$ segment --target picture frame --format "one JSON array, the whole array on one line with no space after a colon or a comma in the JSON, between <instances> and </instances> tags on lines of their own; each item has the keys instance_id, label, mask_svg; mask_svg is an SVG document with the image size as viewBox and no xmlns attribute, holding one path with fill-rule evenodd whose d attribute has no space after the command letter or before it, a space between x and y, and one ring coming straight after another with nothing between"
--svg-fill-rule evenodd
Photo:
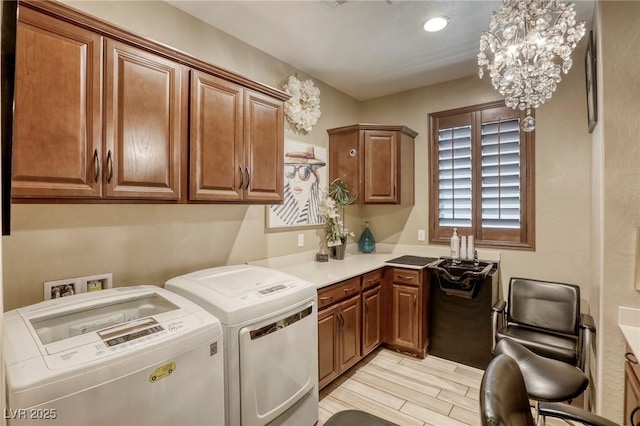
<instances>
[{"instance_id":1,"label":"picture frame","mask_svg":"<svg viewBox=\"0 0 640 426\"><path fill-rule=\"evenodd\" d=\"M586 84L587 106L588 129L590 134L592 133L597 123L597 61L595 43L595 35L593 31L589 31L588 42L585 57L585 76Z\"/></svg>"},{"instance_id":2,"label":"picture frame","mask_svg":"<svg viewBox=\"0 0 640 426\"><path fill-rule=\"evenodd\" d=\"M320 198L323 190L327 189L328 177L327 149L323 147L285 139L284 148L284 176L283 203L265 206L265 228L270 231L287 231L306 228L320 228L325 224L318 212Z\"/></svg>"}]
</instances>

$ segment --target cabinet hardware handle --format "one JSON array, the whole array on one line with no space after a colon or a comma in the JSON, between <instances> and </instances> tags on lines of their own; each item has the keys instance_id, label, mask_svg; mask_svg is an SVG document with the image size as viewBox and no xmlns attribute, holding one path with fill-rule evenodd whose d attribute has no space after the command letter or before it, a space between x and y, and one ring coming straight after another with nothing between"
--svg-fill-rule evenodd
<instances>
[{"instance_id":1,"label":"cabinet hardware handle","mask_svg":"<svg viewBox=\"0 0 640 426\"><path fill-rule=\"evenodd\" d=\"M630 422L629 424L632 426L638 426L640 423L640 422L634 422L634 417L638 412L640 410L640 406L637 406L637 407L633 409L631 413L629 418Z\"/></svg>"},{"instance_id":2,"label":"cabinet hardware handle","mask_svg":"<svg viewBox=\"0 0 640 426\"><path fill-rule=\"evenodd\" d=\"M113 160L110 149L108 152L107 159L107 161L109 169L108 177L107 179L107 183L110 183L112 179L113 175Z\"/></svg>"},{"instance_id":3,"label":"cabinet hardware handle","mask_svg":"<svg viewBox=\"0 0 640 426\"><path fill-rule=\"evenodd\" d=\"M320 301L324 301L331 300L333 297L333 295L328 296L320 297Z\"/></svg>"},{"instance_id":4,"label":"cabinet hardware handle","mask_svg":"<svg viewBox=\"0 0 640 426\"><path fill-rule=\"evenodd\" d=\"M94 151L94 169L95 173L94 176L94 180L97 184L100 173L100 163L99 156L97 148Z\"/></svg>"},{"instance_id":5,"label":"cabinet hardware handle","mask_svg":"<svg viewBox=\"0 0 640 426\"><path fill-rule=\"evenodd\" d=\"M246 168L245 166L245 170L247 177L247 181L245 189L249 189L251 177L250 173L247 166Z\"/></svg>"},{"instance_id":6,"label":"cabinet hardware handle","mask_svg":"<svg viewBox=\"0 0 640 426\"><path fill-rule=\"evenodd\" d=\"M368 282L372 283L370 282L375 282L379 279L375 278L369 278L368 281Z\"/></svg>"},{"instance_id":7,"label":"cabinet hardware handle","mask_svg":"<svg viewBox=\"0 0 640 426\"><path fill-rule=\"evenodd\" d=\"M624 355L626 359L626 360L633 364L638 364L638 361L636 357L633 353L629 352L628 352Z\"/></svg>"},{"instance_id":8,"label":"cabinet hardware handle","mask_svg":"<svg viewBox=\"0 0 640 426\"><path fill-rule=\"evenodd\" d=\"M343 328L344 324L344 320L341 312L339 312L338 315L338 327L337 331L340 332Z\"/></svg>"},{"instance_id":9,"label":"cabinet hardware handle","mask_svg":"<svg viewBox=\"0 0 640 426\"><path fill-rule=\"evenodd\" d=\"M412 276L408 276L398 275L398 278L402 280L409 280L413 278Z\"/></svg>"},{"instance_id":10,"label":"cabinet hardware handle","mask_svg":"<svg viewBox=\"0 0 640 426\"><path fill-rule=\"evenodd\" d=\"M244 178L244 172L242 167L240 166L239 165L240 175L240 180L239 189L241 190L243 188Z\"/></svg>"},{"instance_id":11,"label":"cabinet hardware handle","mask_svg":"<svg viewBox=\"0 0 640 426\"><path fill-rule=\"evenodd\" d=\"M368 315L368 303L365 301L364 305L365 309L365 316Z\"/></svg>"},{"instance_id":12,"label":"cabinet hardware handle","mask_svg":"<svg viewBox=\"0 0 640 426\"><path fill-rule=\"evenodd\" d=\"M346 293L351 292L355 290L355 286L353 287L352 287L348 289L344 289L345 294Z\"/></svg>"},{"instance_id":13,"label":"cabinet hardware handle","mask_svg":"<svg viewBox=\"0 0 640 426\"><path fill-rule=\"evenodd\" d=\"M413 297L413 302L415 306L417 302L417 297L415 294Z\"/></svg>"}]
</instances>

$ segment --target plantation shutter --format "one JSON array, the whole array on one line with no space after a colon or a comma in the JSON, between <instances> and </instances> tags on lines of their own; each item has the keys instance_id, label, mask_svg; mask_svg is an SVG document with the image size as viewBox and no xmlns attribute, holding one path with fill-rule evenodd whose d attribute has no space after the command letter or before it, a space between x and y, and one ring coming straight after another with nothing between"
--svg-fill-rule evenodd
<instances>
[{"instance_id":1,"label":"plantation shutter","mask_svg":"<svg viewBox=\"0 0 640 426\"><path fill-rule=\"evenodd\" d=\"M518 117L481 124L481 224L482 228L520 229L521 224L520 151L520 130Z\"/></svg>"},{"instance_id":2,"label":"plantation shutter","mask_svg":"<svg viewBox=\"0 0 640 426\"><path fill-rule=\"evenodd\" d=\"M471 124L467 125L440 129L438 133L438 156L439 218L440 226L456 227L463 228L472 226L472 151Z\"/></svg>"},{"instance_id":3,"label":"plantation shutter","mask_svg":"<svg viewBox=\"0 0 640 426\"><path fill-rule=\"evenodd\" d=\"M429 242L434 243L448 243L454 227L458 229L458 235L465 236L474 235L476 245L484 246L533 249L535 245L534 133L522 132L519 125L524 112L505 107L502 101L429 114L430 126L430 159L431 171L429 207Z\"/></svg>"}]
</instances>

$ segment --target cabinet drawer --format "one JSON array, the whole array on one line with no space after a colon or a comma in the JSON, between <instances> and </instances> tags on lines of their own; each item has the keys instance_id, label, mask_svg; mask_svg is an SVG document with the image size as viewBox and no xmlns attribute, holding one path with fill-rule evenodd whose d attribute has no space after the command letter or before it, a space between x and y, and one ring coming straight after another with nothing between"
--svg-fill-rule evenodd
<instances>
[{"instance_id":1,"label":"cabinet drawer","mask_svg":"<svg viewBox=\"0 0 640 426\"><path fill-rule=\"evenodd\" d=\"M351 279L319 290L318 293L318 309L340 301L346 298L359 293L361 288L360 277L356 277Z\"/></svg>"},{"instance_id":2,"label":"cabinet drawer","mask_svg":"<svg viewBox=\"0 0 640 426\"><path fill-rule=\"evenodd\" d=\"M397 269L393 269L393 282L405 284L418 286L420 281L419 279L420 275L420 270Z\"/></svg>"},{"instance_id":3,"label":"cabinet drawer","mask_svg":"<svg viewBox=\"0 0 640 426\"><path fill-rule=\"evenodd\" d=\"M373 287L379 284L380 284L382 277L382 270L378 270L365 274L362 279L362 286L363 290L366 289Z\"/></svg>"}]
</instances>

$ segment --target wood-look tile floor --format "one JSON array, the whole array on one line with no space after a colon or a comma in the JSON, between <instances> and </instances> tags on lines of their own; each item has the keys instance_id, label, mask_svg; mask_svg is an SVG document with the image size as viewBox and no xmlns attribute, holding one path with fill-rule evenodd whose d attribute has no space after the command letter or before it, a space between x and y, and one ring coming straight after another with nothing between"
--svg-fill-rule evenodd
<instances>
[{"instance_id":1,"label":"wood-look tile floor","mask_svg":"<svg viewBox=\"0 0 640 426\"><path fill-rule=\"evenodd\" d=\"M382 348L378 348L364 359L322 390L320 394L318 426L322 426L333 414L342 410L357 409L368 412L399 425L416 426L480 425L479 402L479 388L484 371L437 357L428 356L423 360ZM551 426L564 423L549 418L546 425Z\"/></svg>"}]
</instances>

